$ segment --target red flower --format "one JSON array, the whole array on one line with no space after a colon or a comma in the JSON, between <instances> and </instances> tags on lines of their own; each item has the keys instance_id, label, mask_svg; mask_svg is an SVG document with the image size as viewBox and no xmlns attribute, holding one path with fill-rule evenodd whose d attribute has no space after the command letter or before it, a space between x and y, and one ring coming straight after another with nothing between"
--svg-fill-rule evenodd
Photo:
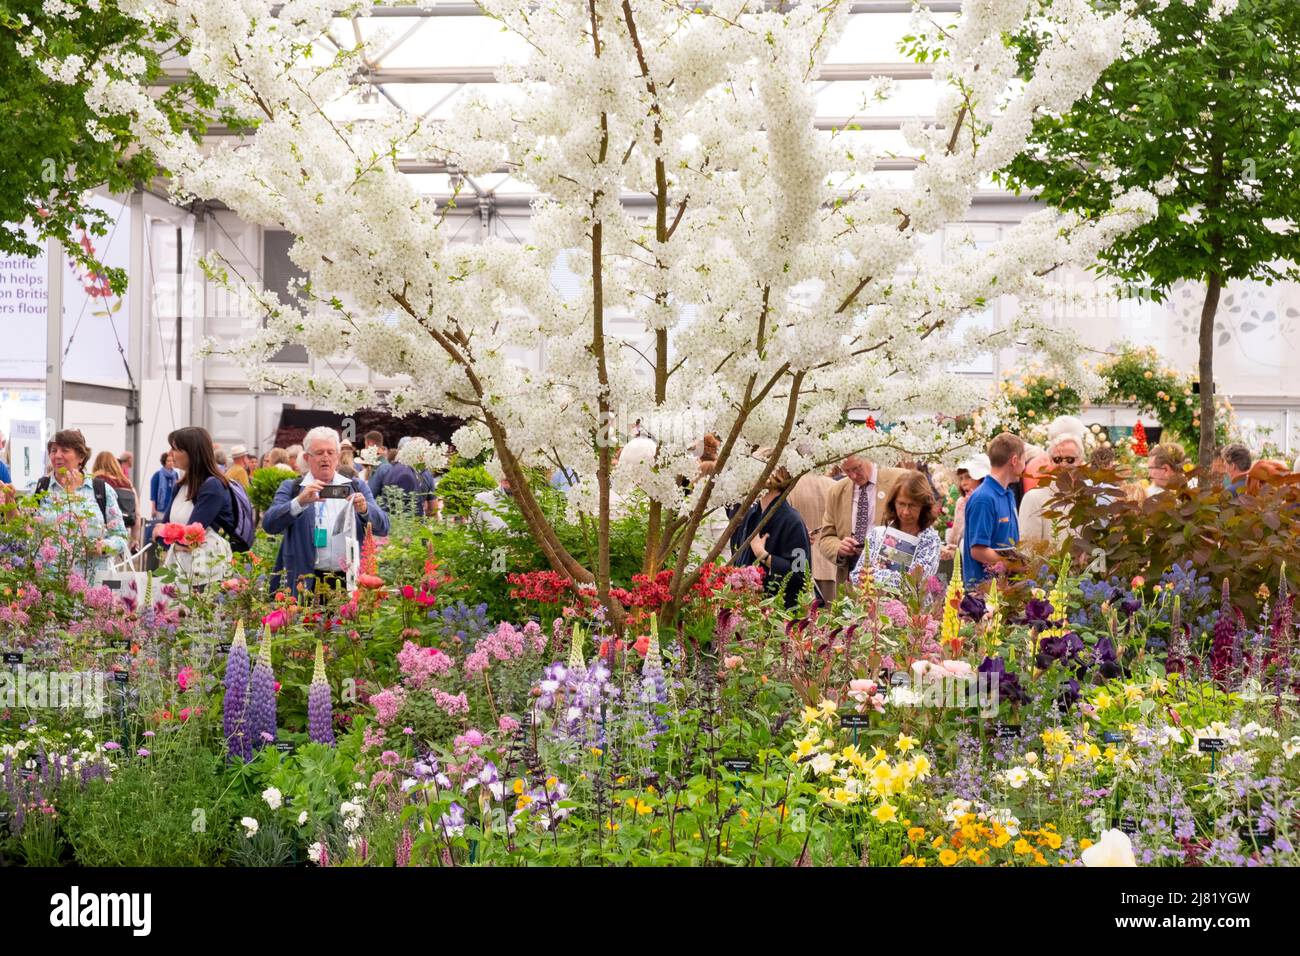
<instances>
[{"instance_id":1,"label":"red flower","mask_svg":"<svg viewBox=\"0 0 1300 956\"><path fill-rule=\"evenodd\" d=\"M877 423L873 416L869 416L866 420L865 424L868 429L873 431L877 430Z\"/></svg>"},{"instance_id":2,"label":"red flower","mask_svg":"<svg viewBox=\"0 0 1300 956\"><path fill-rule=\"evenodd\" d=\"M408 584L402 587L401 592L404 599L413 600L416 596L416 592L413 586Z\"/></svg>"},{"instance_id":3,"label":"red flower","mask_svg":"<svg viewBox=\"0 0 1300 956\"><path fill-rule=\"evenodd\" d=\"M637 653L643 658L647 655L650 642L649 634L638 637L633 646Z\"/></svg>"}]
</instances>

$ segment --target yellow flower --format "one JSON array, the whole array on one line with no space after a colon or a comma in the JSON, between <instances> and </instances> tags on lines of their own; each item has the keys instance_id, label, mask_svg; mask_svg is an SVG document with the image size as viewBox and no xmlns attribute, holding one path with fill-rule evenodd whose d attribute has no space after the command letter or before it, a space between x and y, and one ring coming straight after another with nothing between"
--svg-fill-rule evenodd
<instances>
[{"instance_id":1,"label":"yellow flower","mask_svg":"<svg viewBox=\"0 0 1300 956\"><path fill-rule=\"evenodd\" d=\"M1030 854L1034 852L1033 848L1026 839L1021 838L1013 845L1013 852L1020 855Z\"/></svg>"},{"instance_id":2,"label":"yellow flower","mask_svg":"<svg viewBox=\"0 0 1300 956\"><path fill-rule=\"evenodd\" d=\"M879 805L876 809L872 811L872 816L879 822L883 824L893 821L896 817L896 807L886 802Z\"/></svg>"},{"instance_id":3,"label":"yellow flower","mask_svg":"<svg viewBox=\"0 0 1300 956\"><path fill-rule=\"evenodd\" d=\"M514 781L512 789L515 794L522 794L524 790L524 782L522 778L518 778Z\"/></svg>"},{"instance_id":4,"label":"yellow flower","mask_svg":"<svg viewBox=\"0 0 1300 956\"><path fill-rule=\"evenodd\" d=\"M533 802L533 798L527 794L521 794L518 798L516 806L516 810L523 810Z\"/></svg>"},{"instance_id":5,"label":"yellow flower","mask_svg":"<svg viewBox=\"0 0 1300 956\"><path fill-rule=\"evenodd\" d=\"M1093 840L1085 838L1081 839L1079 845L1081 850L1089 849L1093 844Z\"/></svg>"},{"instance_id":6,"label":"yellow flower","mask_svg":"<svg viewBox=\"0 0 1300 956\"><path fill-rule=\"evenodd\" d=\"M1054 851L1059 850L1062 844L1062 839L1059 834L1052 833L1046 835L1047 845Z\"/></svg>"},{"instance_id":7,"label":"yellow flower","mask_svg":"<svg viewBox=\"0 0 1300 956\"><path fill-rule=\"evenodd\" d=\"M996 836L992 842L992 845L996 848L1003 848L1010 840L1010 834L1004 831Z\"/></svg>"},{"instance_id":8,"label":"yellow flower","mask_svg":"<svg viewBox=\"0 0 1300 956\"><path fill-rule=\"evenodd\" d=\"M925 836L925 830L921 827L914 827L908 830L907 835L908 840L914 842L923 840Z\"/></svg>"},{"instance_id":9,"label":"yellow flower","mask_svg":"<svg viewBox=\"0 0 1300 956\"><path fill-rule=\"evenodd\" d=\"M637 798L630 798L625 801L627 806L635 811L639 815L644 815L653 813L654 809L651 805Z\"/></svg>"},{"instance_id":10,"label":"yellow flower","mask_svg":"<svg viewBox=\"0 0 1300 956\"><path fill-rule=\"evenodd\" d=\"M914 855L909 854L900 860L900 866L908 866L913 865L916 859Z\"/></svg>"},{"instance_id":11,"label":"yellow flower","mask_svg":"<svg viewBox=\"0 0 1300 956\"><path fill-rule=\"evenodd\" d=\"M932 847L937 849L945 845L946 841L942 835L937 835L931 843Z\"/></svg>"},{"instance_id":12,"label":"yellow flower","mask_svg":"<svg viewBox=\"0 0 1300 956\"><path fill-rule=\"evenodd\" d=\"M1144 696L1141 688L1133 684L1125 684L1123 689L1127 702L1132 703L1140 702Z\"/></svg>"},{"instance_id":13,"label":"yellow flower","mask_svg":"<svg viewBox=\"0 0 1300 956\"><path fill-rule=\"evenodd\" d=\"M601 748L597 747L590 747L590 751L594 756L599 757L601 756L603 752Z\"/></svg>"},{"instance_id":14,"label":"yellow flower","mask_svg":"<svg viewBox=\"0 0 1300 956\"><path fill-rule=\"evenodd\" d=\"M545 785L548 790L554 789L558 783L558 778L554 776L551 776L546 779ZM620 778L618 782L623 783L626 778Z\"/></svg>"},{"instance_id":15,"label":"yellow flower","mask_svg":"<svg viewBox=\"0 0 1300 956\"><path fill-rule=\"evenodd\" d=\"M612 819L605 821L605 827L612 832L620 829L620 824L616 823Z\"/></svg>"},{"instance_id":16,"label":"yellow flower","mask_svg":"<svg viewBox=\"0 0 1300 956\"><path fill-rule=\"evenodd\" d=\"M900 733L896 743L896 746L899 752L905 754L915 747L920 741L903 733Z\"/></svg>"},{"instance_id":17,"label":"yellow flower","mask_svg":"<svg viewBox=\"0 0 1300 956\"><path fill-rule=\"evenodd\" d=\"M1097 691L1093 698L1093 704L1099 711L1107 709L1111 706L1114 701L1112 697L1104 689Z\"/></svg>"},{"instance_id":18,"label":"yellow flower","mask_svg":"<svg viewBox=\"0 0 1300 956\"><path fill-rule=\"evenodd\" d=\"M1150 692L1154 694L1158 693L1162 693L1167 690L1169 685L1166 679L1158 677L1153 677L1150 684Z\"/></svg>"},{"instance_id":19,"label":"yellow flower","mask_svg":"<svg viewBox=\"0 0 1300 956\"><path fill-rule=\"evenodd\" d=\"M958 855L952 849L944 849L939 855L939 860L942 865L946 867L951 866L958 862Z\"/></svg>"}]
</instances>

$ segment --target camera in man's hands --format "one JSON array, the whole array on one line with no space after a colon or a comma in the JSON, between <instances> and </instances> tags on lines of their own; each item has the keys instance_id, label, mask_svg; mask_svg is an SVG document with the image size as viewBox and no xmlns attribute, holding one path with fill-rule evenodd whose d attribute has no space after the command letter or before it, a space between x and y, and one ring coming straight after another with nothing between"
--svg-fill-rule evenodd
<instances>
[{"instance_id":1,"label":"camera in man's hands","mask_svg":"<svg viewBox=\"0 0 1300 956\"><path fill-rule=\"evenodd\" d=\"M342 484L333 484L323 486L318 493L320 499L349 499L354 492L350 485Z\"/></svg>"}]
</instances>

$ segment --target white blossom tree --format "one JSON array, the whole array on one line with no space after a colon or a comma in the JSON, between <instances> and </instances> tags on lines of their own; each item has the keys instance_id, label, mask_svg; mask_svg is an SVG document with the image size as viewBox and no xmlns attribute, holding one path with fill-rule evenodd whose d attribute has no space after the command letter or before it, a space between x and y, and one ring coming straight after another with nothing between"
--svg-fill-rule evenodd
<instances>
[{"instance_id":1,"label":"white blossom tree","mask_svg":"<svg viewBox=\"0 0 1300 956\"><path fill-rule=\"evenodd\" d=\"M1116 193L1106 211L1088 217L1034 212L990 249L963 248L938 263L923 250L927 238L966 215L978 186L1020 152L1036 115L1066 110L1127 47L1141 47L1150 33L1127 4L1107 14L1086 0L967 0L956 28L945 29L919 9L912 30L935 54L940 98L933 127L912 121L902 131L919 165L906 188L885 184L872 172L882 157L848 132L817 132L813 81L850 15L848 0L763 5L752 0L719 0L701 8L679 0L482 0L483 11L526 41L530 57L501 71L521 96L465 104L453 121L437 123L406 115L347 122L333 106L348 95L356 50L324 60L312 47L340 11L335 0L290 0L273 14L271 0L135 0L138 14L168 21L190 44L190 68L261 125L237 147L204 148L166 124L142 89L127 78L94 77L90 102L108 114L125 114L170 171L178 195L221 200L247 220L295 233L292 257L310 276L309 297L329 306L323 319L263 294L268 327L240 348L255 385L306 391L334 407L351 408L376 400L363 391L266 368L265 359L288 339L323 357L349 353L378 372L407 380L387 401L401 410L432 410L468 420L452 441L470 457L489 445L531 532L554 569L595 588L611 611L608 535L612 502L636 485L652 502L645 569L676 566L670 616L699 575L687 565L705 516L726 503L740 506L723 532L700 548L715 559L779 462L796 475L853 451L941 454L967 441L935 418L988 406L987 386L949 373L952 362L1014 344L1045 351L1082 376L1072 338L1034 324L1035 305L1052 292L1046 276L1063 263L1090 263L1099 249L1153 215L1154 197L1139 190ZM421 195L398 169L397 157L452 164L472 175L500 168L536 189L532 243L451 244L447 207ZM524 479L532 464L575 470L569 510L591 516L600 530L597 566L587 567L564 548ZM653 462L614 470L619 415L662 423ZM1020 314L998 330L958 335L955 321L998 295L1015 295ZM1007 38L1031 20L1048 39L1033 76L1020 76ZM688 445L707 430L721 438L715 473L684 491L679 479L697 473ZM864 397L890 431L845 427L845 405ZM586 280L581 297L565 300L551 283L558 258ZM613 314L642 327L654 348L638 350L608 331ZM519 368L506 355L545 342L547 362L541 373ZM620 202L628 193L653 196L652 215Z\"/></svg>"}]
</instances>

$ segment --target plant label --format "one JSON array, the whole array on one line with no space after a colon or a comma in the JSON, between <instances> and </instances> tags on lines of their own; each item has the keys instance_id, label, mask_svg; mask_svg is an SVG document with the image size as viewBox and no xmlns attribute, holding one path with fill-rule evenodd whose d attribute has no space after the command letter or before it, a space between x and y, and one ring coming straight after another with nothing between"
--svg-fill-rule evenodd
<instances>
[{"instance_id":1,"label":"plant label","mask_svg":"<svg viewBox=\"0 0 1300 956\"><path fill-rule=\"evenodd\" d=\"M865 729L870 727L870 716L867 714L849 713L840 715L840 723L841 727L852 729Z\"/></svg>"},{"instance_id":2,"label":"plant label","mask_svg":"<svg viewBox=\"0 0 1300 956\"><path fill-rule=\"evenodd\" d=\"M747 758L734 757L730 758L725 758L721 761L721 765L734 773L738 773L750 770L753 765L752 760Z\"/></svg>"},{"instance_id":3,"label":"plant label","mask_svg":"<svg viewBox=\"0 0 1300 956\"><path fill-rule=\"evenodd\" d=\"M3 655L3 663L11 665L23 663L23 652L5 652Z\"/></svg>"},{"instance_id":4,"label":"plant label","mask_svg":"<svg viewBox=\"0 0 1300 956\"><path fill-rule=\"evenodd\" d=\"M1227 747L1225 738L1199 738L1197 742L1199 753L1214 753L1226 751Z\"/></svg>"}]
</instances>

